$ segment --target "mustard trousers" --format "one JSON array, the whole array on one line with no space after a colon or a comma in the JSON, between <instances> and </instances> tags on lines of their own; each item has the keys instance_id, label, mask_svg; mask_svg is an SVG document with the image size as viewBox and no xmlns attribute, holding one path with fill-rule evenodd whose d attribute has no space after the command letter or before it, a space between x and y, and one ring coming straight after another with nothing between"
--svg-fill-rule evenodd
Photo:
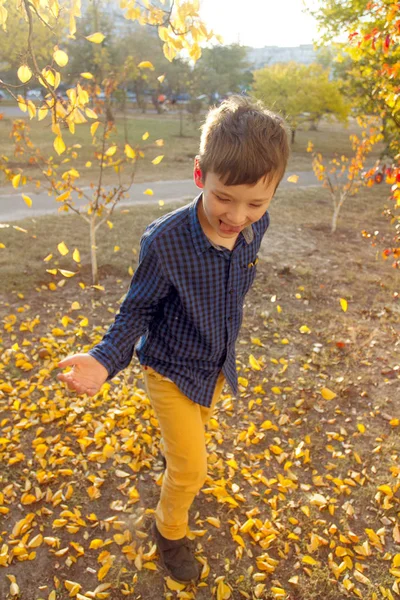
<instances>
[{"instance_id":1,"label":"mustard trousers","mask_svg":"<svg viewBox=\"0 0 400 600\"><path fill-rule=\"evenodd\" d=\"M144 382L147 394L158 419L163 440L163 450L167 465L162 484L160 498L155 514L157 528L163 537L172 540L182 539L186 534L188 523L188 511L195 497L203 485L207 475L207 456L205 436L205 426L211 417L215 406L221 394L225 381L222 370L219 375L210 408L203 407L187 398L172 381L160 374L150 367L143 367Z\"/></svg>"}]
</instances>

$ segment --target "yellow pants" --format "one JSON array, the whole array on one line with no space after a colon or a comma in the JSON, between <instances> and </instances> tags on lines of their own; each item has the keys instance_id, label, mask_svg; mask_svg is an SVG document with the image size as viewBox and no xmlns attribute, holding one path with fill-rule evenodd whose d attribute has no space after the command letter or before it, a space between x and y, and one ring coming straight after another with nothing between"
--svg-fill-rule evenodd
<instances>
[{"instance_id":1,"label":"yellow pants","mask_svg":"<svg viewBox=\"0 0 400 600\"><path fill-rule=\"evenodd\" d=\"M172 381L160 374L150 367L144 367L143 372L146 391L158 419L163 440L163 450L168 465L164 474L160 498L155 514L157 527L162 536L171 540L181 539L186 535L188 522L188 511L196 495L204 484L207 474L207 455L205 439L205 426L212 414L213 409L221 394L226 379L221 371L219 375L210 408L203 407L187 398Z\"/></svg>"}]
</instances>

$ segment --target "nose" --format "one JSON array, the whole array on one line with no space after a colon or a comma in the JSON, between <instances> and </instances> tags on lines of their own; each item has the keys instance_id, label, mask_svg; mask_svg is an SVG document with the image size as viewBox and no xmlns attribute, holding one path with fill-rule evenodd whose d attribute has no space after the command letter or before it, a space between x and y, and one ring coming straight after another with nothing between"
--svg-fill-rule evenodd
<instances>
[{"instance_id":1,"label":"nose","mask_svg":"<svg viewBox=\"0 0 400 600\"><path fill-rule=\"evenodd\" d=\"M247 221L247 219L244 213L243 212L235 211L229 211L226 215L226 220L227 224L233 227L240 227L244 226Z\"/></svg>"}]
</instances>

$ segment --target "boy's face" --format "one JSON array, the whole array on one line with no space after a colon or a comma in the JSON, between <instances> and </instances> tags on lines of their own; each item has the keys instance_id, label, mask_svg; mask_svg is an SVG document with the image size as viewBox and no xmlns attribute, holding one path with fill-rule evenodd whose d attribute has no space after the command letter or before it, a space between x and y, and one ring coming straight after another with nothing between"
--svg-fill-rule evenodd
<instances>
[{"instance_id":1,"label":"boy's face","mask_svg":"<svg viewBox=\"0 0 400 600\"><path fill-rule=\"evenodd\" d=\"M272 199L278 182L276 178L271 181L263 178L253 185L246 184L226 186L215 173L208 173L204 181L200 169L196 163L194 171L194 180L196 185L203 190L203 200L201 209L204 223L207 228L209 233L217 234L220 238L231 239L237 237L244 228L259 220L267 210Z\"/></svg>"}]
</instances>

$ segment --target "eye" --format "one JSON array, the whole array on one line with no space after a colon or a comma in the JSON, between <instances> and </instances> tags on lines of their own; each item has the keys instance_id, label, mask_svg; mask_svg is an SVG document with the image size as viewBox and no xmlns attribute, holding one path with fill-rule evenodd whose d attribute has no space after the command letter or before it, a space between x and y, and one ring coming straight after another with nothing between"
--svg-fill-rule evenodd
<instances>
[{"instance_id":1,"label":"eye","mask_svg":"<svg viewBox=\"0 0 400 600\"><path fill-rule=\"evenodd\" d=\"M216 195L216 197L219 201L223 202L227 202L231 201L229 199L225 199L221 198L220 197Z\"/></svg>"},{"instance_id":2,"label":"eye","mask_svg":"<svg viewBox=\"0 0 400 600\"><path fill-rule=\"evenodd\" d=\"M249 206L256 208L261 208L262 205L258 205L252 204Z\"/></svg>"}]
</instances>

